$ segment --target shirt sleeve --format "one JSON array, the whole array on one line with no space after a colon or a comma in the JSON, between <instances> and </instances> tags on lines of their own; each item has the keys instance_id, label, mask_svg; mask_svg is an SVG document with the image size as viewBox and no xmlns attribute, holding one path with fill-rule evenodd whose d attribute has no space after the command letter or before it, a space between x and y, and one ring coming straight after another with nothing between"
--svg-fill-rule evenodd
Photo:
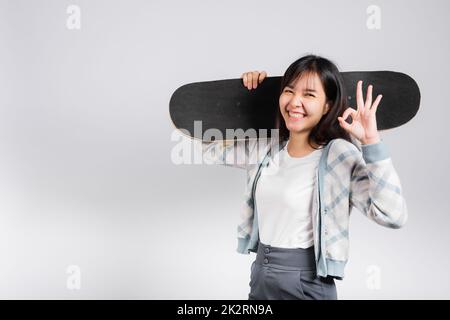
<instances>
[{"instance_id":1,"label":"shirt sleeve","mask_svg":"<svg viewBox=\"0 0 450 320\"><path fill-rule=\"evenodd\" d=\"M402 194L402 190L401 183L388 152L385 144L382 140L376 144L360 145L362 153L359 151L359 157L352 171L350 187L350 205L357 208L367 217L380 225L391 228L400 228L406 224L408 214L405 200Z\"/></svg>"},{"instance_id":2,"label":"shirt sleeve","mask_svg":"<svg viewBox=\"0 0 450 320\"><path fill-rule=\"evenodd\" d=\"M184 135L182 139L184 144L189 144L193 146L194 158L200 158L202 164L216 164L243 169L248 169L248 167L257 163L258 157L258 152L261 153L267 145L267 139L260 139L232 140L219 140L211 142L207 142ZM198 163L198 160L193 162Z\"/></svg>"}]
</instances>

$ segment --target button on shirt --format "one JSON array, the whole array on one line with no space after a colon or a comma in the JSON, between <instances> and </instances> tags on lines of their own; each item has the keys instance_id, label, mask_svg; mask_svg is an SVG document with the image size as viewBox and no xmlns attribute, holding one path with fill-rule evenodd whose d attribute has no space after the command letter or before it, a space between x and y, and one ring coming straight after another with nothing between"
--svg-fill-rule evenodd
<instances>
[{"instance_id":1,"label":"button on shirt","mask_svg":"<svg viewBox=\"0 0 450 320\"><path fill-rule=\"evenodd\" d=\"M255 196L259 225L259 236L262 243L276 247L287 248L307 248L313 245L312 205L316 176L316 171L323 149L315 150L304 157L291 157L288 152L287 145L268 162L268 166L263 168L256 187Z\"/></svg>"}]
</instances>

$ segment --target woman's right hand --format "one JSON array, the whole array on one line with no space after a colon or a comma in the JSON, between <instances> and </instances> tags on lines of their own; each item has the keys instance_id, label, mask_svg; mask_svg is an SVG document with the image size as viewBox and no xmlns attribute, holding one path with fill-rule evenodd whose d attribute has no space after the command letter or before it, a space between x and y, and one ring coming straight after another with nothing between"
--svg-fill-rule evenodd
<instances>
[{"instance_id":1,"label":"woman's right hand","mask_svg":"<svg viewBox=\"0 0 450 320\"><path fill-rule=\"evenodd\" d=\"M260 71L262 72L256 71L252 71L254 72L247 72L243 73L241 77L243 80L243 85L249 89L247 90L256 89L258 85L259 84L266 78L267 74L265 71Z\"/></svg>"}]
</instances>

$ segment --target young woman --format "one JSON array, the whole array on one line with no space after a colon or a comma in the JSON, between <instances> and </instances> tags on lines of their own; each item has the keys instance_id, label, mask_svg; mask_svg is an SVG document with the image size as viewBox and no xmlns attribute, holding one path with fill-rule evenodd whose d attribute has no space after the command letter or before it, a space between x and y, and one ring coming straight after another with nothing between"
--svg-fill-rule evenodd
<instances>
[{"instance_id":1,"label":"young woman","mask_svg":"<svg viewBox=\"0 0 450 320\"><path fill-rule=\"evenodd\" d=\"M381 94L372 102L372 88L370 84L364 101L361 80L357 84L357 110L347 106L347 97L341 76L336 66L329 60L319 56L307 55L292 63L285 72L281 82L278 116L276 120L279 135L265 144L254 140L246 143L202 143L203 156L217 163L234 166L248 170L244 205L238 230L238 252L243 254L256 253L256 258L251 267L249 299L338 299L334 279L342 280L348 256L349 243L348 232L350 210L355 207L376 223L391 228L400 228L406 223L407 217L406 205L401 191L401 185L386 146L378 134L375 114L381 99ZM243 83L249 90L256 89L266 76L265 72L247 72L242 75ZM350 115L352 120L350 125L346 120ZM242 158L249 160L243 163Z\"/></svg>"}]
</instances>

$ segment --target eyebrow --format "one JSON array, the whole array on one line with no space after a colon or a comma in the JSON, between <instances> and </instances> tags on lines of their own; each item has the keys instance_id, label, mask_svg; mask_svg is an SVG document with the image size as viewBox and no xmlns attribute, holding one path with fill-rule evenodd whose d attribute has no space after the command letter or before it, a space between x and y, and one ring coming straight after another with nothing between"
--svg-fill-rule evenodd
<instances>
[{"instance_id":1,"label":"eyebrow","mask_svg":"<svg viewBox=\"0 0 450 320\"><path fill-rule=\"evenodd\" d=\"M317 93L317 91L311 88L307 88L303 90L306 92L312 92ZM287 85L285 86L291 89L293 89L295 88L291 85Z\"/></svg>"}]
</instances>

